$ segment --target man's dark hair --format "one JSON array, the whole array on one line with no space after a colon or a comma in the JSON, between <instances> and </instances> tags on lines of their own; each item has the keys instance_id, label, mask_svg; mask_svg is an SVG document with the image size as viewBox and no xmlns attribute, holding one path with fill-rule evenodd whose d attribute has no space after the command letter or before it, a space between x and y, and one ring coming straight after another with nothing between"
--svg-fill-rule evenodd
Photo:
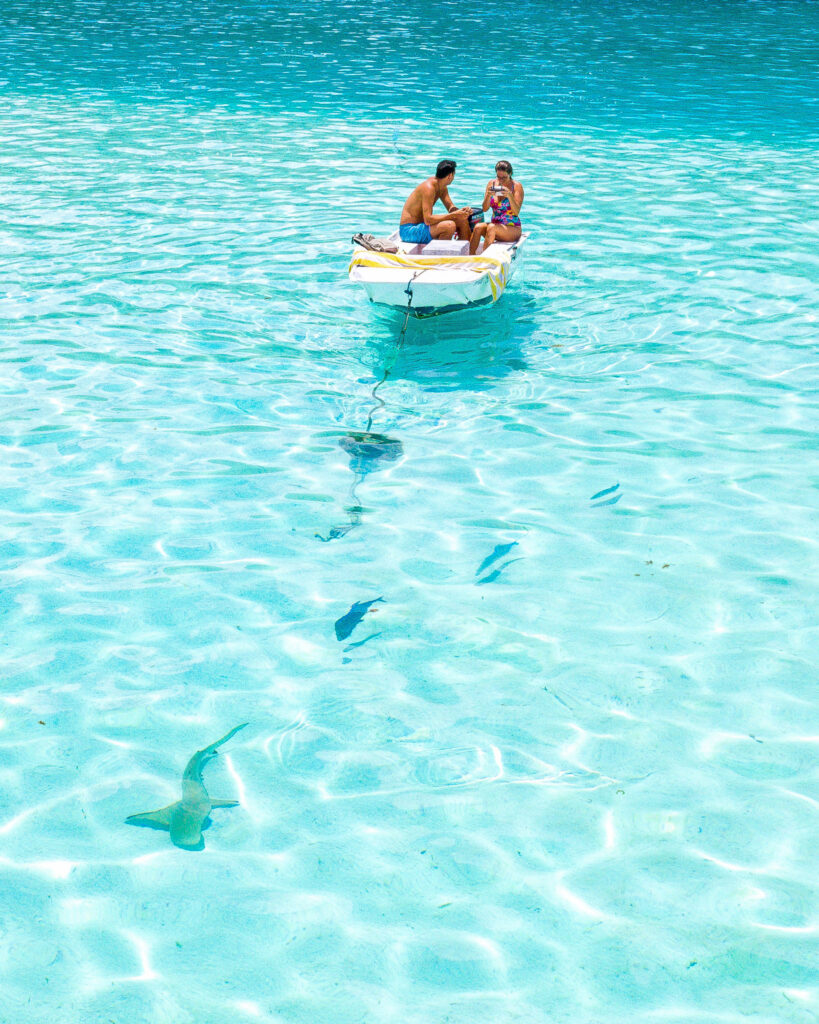
<instances>
[{"instance_id":1,"label":"man's dark hair","mask_svg":"<svg viewBox=\"0 0 819 1024\"><path fill-rule=\"evenodd\" d=\"M456 168L456 161L449 159L444 159L438 163L436 171L436 178L440 180L455 172Z\"/></svg>"}]
</instances>

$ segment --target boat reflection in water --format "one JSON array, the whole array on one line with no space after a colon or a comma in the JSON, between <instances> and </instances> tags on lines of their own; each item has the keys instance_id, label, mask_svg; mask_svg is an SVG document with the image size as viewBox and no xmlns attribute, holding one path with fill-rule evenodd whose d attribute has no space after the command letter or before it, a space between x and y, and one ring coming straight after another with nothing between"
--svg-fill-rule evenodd
<instances>
[{"instance_id":1,"label":"boat reflection in water","mask_svg":"<svg viewBox=\"0 0 819 1024\"><path fill-rule=\"evenodd\" d=\"M341 538L353 529L361 524L364 511L357 496L357 488L366 476L399 459L403 453L403 447L400 441L382 434L366 431L360 432L349 432L339 439L339 445L348 454L350 468L355 476L348 497L348 505L344 507L348 517L347 522L334 526L326 537L316 534L318 538L325 542Z\"/></svg>"}]
</instances>

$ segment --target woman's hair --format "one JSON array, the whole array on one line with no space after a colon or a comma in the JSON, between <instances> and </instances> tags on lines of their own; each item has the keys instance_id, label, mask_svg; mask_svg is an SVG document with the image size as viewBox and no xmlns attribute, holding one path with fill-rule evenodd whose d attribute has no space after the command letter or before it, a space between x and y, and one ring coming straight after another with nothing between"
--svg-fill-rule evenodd
<instances>
[{"instance_id":1,"label":"woman's hair","mask_svg":"<svg viewBox=\"0 0 819 1024\"><path fill-rule=\"evenodd\" d=\"M438 163L436 171L436 177L440 180L455 172L456 168L456 161L449 159L444 159Z\"/></svg>"},{"instance_id":2,"label":"woman's hair","mask_svg":"<svg viewBox=\"0 0 819 1024\"><path fill-rule=\"evenodd\" d=\"M512 166L508 161L504 160L498 160L495 166L495 171L501 170L506 171L510 177L513 177L513 170Z\"/></svg>"}]
</instances>

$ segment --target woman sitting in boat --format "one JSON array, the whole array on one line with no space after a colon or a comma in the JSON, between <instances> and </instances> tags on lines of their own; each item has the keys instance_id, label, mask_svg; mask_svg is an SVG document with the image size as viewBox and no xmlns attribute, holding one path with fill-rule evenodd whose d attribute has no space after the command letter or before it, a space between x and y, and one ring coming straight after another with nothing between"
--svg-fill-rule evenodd
<instances>
[{"instance_id":1,"label":"woman sitting in boat","mask_svg":"<svg viewBox=\"0 0 819 1024\"><path fill-rule=\"evenodd\" d=\"M484 250L496 241L505 242L514 242L520 239L522 232L522 226L519 214L524 196L523 185L513 180L513 166L507 161L501 160L495 165L496 177L487 184L483 201L483 210L492 209L492 219L489 224L480 223L475 226L470 239L470 254L476 253L482 237L484 237Z\"/></svg>"}]
</instances>

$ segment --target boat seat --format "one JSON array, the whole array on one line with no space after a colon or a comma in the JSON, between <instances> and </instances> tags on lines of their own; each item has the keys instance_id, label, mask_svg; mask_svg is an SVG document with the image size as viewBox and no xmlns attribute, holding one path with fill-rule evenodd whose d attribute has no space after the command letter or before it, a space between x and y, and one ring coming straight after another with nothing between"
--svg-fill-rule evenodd
<instances>
[{"instance_id":1,"label":"boat seat","mask_svg":"<svg viewBox=\"0 0 819 1024\"><path fill-rule=\"evenodd\" d=\"M423 255L435 255L458 256L468 255L469 249L469 245L468 241L456 239L434 239L423 247L421 251Z\"/></svg>"}]
</instances>

